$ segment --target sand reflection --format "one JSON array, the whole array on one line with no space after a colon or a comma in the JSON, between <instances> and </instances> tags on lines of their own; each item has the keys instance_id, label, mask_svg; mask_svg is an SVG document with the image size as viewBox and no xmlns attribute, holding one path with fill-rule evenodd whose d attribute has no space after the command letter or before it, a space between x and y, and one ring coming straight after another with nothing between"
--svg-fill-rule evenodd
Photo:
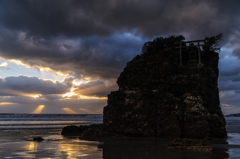
<instances>
[{"instance_id":1,"label":"sand reflection","mask_svg":"<svg viewBox=\"0 0 240 159\"><path fill-rule=\"evenodd\" d=\"M26 144L21 147L21 149L26 150L25 153L23 150L22 154L20 153L19 153L22 157L35 158L36 157L35 152L37 152L38 144L37 142L27 142Z\"/></svg>"},{"instance_id":2,"label":"sand reflection","mask_svg":"<svg viewBox=\"0 0 240 159\"><path fill-rule=\"evenodd\" d=\"M73 158L73 159L81 157L85 157L87 156L91 158L91 156L98 156L98 157L102 156L102 152L100 150L99 152L98 145L101 144L97 141L88 141L77 139L71 139L73 140L68 140L68 141L63 143L59 145L59 150L61 150L57 152L61 153L57 155L66 156L69 158Z\"/></svg>"},{"instance_id":3,"label":"sand reflection","mask_svg":"<svg viewBox=\"0 0 240 159\"><path fill-rule=\"evenodd\" d=\"M200 159L209 159L216 158L220 159L225 158L229 158L228 151L235 156L239 151L239 146L234 145L234 147L227 144L226 140L222 139L212 139L210 145L212 145L214 149L214 153L206 153L186 151L175 150L171 150L167 149L168 145L172 141L168 139L144 138L112 138L104 139L104 142L94 141L85 140L77 138L67 138L60 135L54 135L50 136L47 136L43 142L26 141L14 142L14 144L10 143L0 143L0 158L52 158L75 159L83 158L86 159L112 159L135 158L139 159L154 158L165 158L172 159L176 158L181 159L193 159L191 158Z\"/></svg>"}]
</instances>

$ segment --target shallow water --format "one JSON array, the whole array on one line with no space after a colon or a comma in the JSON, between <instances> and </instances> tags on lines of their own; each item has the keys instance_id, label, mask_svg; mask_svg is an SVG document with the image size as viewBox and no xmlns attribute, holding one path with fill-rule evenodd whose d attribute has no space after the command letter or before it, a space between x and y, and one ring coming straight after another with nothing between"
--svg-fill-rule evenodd
<instances>
[{"instance_id":1,"label":"shallow water","mask_svg":"<svg viewBox=\"0 0 240 159\"><path fill-rule=\"evenodd\" d=\"M50 141L37 142L33 141L25 141L7 142L0 144L0 148L1 150L0 154L0 158L42 158L40 159L47 158L67 158L71 159L76 158L92 158L92 159L96 158L101 158L102 154L102 150L98 148L98 145L102 143L94 141L87 141L76 139L59 139L58 141L54 140Z\"/></svg>"},{"instance_id":2,"label":"shallow water","mask_svg":"<svg viewBox=\"0 0 240 159\"><path fill-rule=\"evenodd\" d=\"M215 159L232 158L230 159L240 158L240 148L239 144L240 134L236 133L230 133L228 139L213 139L209 140L209 144L213 147L213 153L208 153L177 150L172 150L166 149L171 141L170 139L142 138L111 138L105 139L105 142L86 140L81 139L77 137L73 137L69 138L59 135L60 130L51 129L45 130L37 130L27 129L25 130L5 130L0 131L0 158L38 158L72 159L82 158L85 159L123 159L131 159L135 158L140 159L144 159L148 158L155 159L193 159L191 158L200 159ZM45 139L43 142L27 141L28 140L41 135Z\"/></svg>"},{"instance_id":3,"label":"shallow water","mask_svg":"<svg viewBox=\"0 0 240 159\"><path fill-rule=\"evenodd\" d=\"M169 150L167 148L171 140L167 139L145 138L112 138L104 139L104 142L95 141L91 141L91 139L85 140L75 137L67 138L60 135L61 129L18 129L0 130L0 158L17 158L21 159L36 158L40 158L45 159L49 158L62 159L75 159L79 158L84 159L124 159L144 159L148 158L155 159L193 159L221 159L226 158L235 159L240 158L240 134L239 132L240 118L236 118L226 117L228 136L226 139L212 139L207 142L213 147L213 153L184 151L182 150ZM42 136L45 140L41 142L30 141L32 137Z\"/></svg>"}]
</instances>

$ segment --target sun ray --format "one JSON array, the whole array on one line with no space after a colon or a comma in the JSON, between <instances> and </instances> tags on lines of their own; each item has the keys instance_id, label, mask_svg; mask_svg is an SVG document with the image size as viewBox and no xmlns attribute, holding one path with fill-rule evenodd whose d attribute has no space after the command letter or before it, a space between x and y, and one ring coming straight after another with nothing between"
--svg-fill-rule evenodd
<instances>
[{"instance_id":1,"label":"sun ray","mask_svg":"<svg viewBox=\"0 0 240 159\"><path fill-rule=\"evenodd\" d=\"M31 113L34 114L40 114L45 106L44 105L40 105Z\"/></svg>"},{"instance_id":2,"label":"sun ray","mask_svg":"<svg viewBox=\"0 0 240 159\"><path fill-rule=\"evenodd\" d=\"M65 111L69 114L78 114L78 113L67 107L65 108L63 108L61 109Z\"/></svg>"},{"instance_id":3,"label":"sun ray","mask_svg":"<svg viewBox=\"0 0 240 159\"><path fill-rule=\"evenodd\" d=\"M95 112L84 108L79 108L79 110L85 112L89 114L95 114Z\"/></svg>"}]
</instances>

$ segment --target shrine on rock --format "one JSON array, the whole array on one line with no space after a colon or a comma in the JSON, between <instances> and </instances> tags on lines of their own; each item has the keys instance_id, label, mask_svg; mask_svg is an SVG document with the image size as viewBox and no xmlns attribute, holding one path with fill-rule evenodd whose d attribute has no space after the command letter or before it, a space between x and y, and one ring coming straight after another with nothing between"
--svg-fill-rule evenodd
<instances>
[{"instance_id":1,"label":"shrine on rock","mask_svg":"<svg viewBox=\"0 0 240 159\"><path fill-rule=\"evenodd\" d=\"M201 61L201 51L202 51L200 47L201 46L205 45L200 43L206 41L204 40L192 40L194 41L189 41L181 42L183 41L177 42L174 44L179 44L179 47L176 47L176 49L179 49L179 53L180 65L182 67L184 66L183 61L195 61L197 60L198 62L197 67L202 67L203 65ZM187 56L183 56L183 54L187 54ZM193 44L196 43L198 44Z\"/></svg>"}]
</instances>

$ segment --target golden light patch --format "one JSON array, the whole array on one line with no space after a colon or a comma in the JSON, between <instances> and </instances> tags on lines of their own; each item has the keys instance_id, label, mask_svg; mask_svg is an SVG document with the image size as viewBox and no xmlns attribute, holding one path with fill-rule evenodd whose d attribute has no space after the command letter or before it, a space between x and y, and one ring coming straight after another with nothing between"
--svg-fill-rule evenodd
<instances>
[{"instance_id":1,"label":"golden light patch","mask_svg":"<svg viewBox=\"0 0 240 159\"><path fill-rule=\"evenodd\" d=\"M41 94L35 94L37 95L32 95L33 98L38 98L43 95Z\"/></svg>"},{"instance_id":2,"label":"golden light patch","mask_svg":"<svg viewBox=\"0 0 240 159\"><path fill-rule=\"evenodd\" d=\"M20 148L28 150L29 153L24 153L24 157L29 158L34 158L37 156L32 152L37 152L38 144L37 142L25 142L27 143Z\"/></svg>"},{"instance_id":3,"label":"golden light patch","mask_svg":"<svg viewBox=\"0 0 240 159\"><path fill-rule=\"evenodd\" d=\"M61 72L60 71L56 72L50 68L48 67L39 67L39 70L42 71L51 72L49 71L53 72L58 75L63 76L69 76L69 74L65 74Z\"/></svg>"},{"instance_id":4,"label":"golden light patch","mask_svg":"<svg viewBox=\"0 0 240 159\"><path fill-rule=\"evenodd\" d=\"M75 88L73 86L70 91L70 92L67 93L62 95L62 97L66 98L69 97L67 98L78 95L74 93Z\"/></svg>"},{"instance_id":5,"label":"golden light patch","mask_svg":"<svg viewBox=\"0 0 240 159\"><path fill-rule=\"evenodd\" d=\"M98 99L107 100L108 98L107 97L103 97L91 96L86 96L80 95L80 99Z\"/></svg>"},{"instance_id":6,"label":"golden light patch","mask_svg":"<svg viewBox=\"0 0 240 159\"><path fill-rule=\"evenodd\" d=\"M44 105L40 105L31 113L34 114L40 114L45 106Z\"/></svg>"},{"instance_id":7,"label":"golden light patch","mask_svg":"<svg viewBox=\"0 0 240 159\"><path fill-rule=\"evenodd\" d=\"M46 67L43 67L38 69L41 71L53 71L51 69Z\"/></svg>"},{"instance_id":8,"label":"golden light patch","mask_svg":"<svg viewBox=\"0 0 240 159\"><path fill-rule=\"evenodd\" d=\"M14 60L9 60L9 61L18 65L24 66L28 68L31 68L31 66L23 63L23 62L19 60L16 60L12 59Z\"/></svg>"},{"instance_id":9,"label":"golden light patch","mask_svg":"<svg viewBox=\"0 0 240 159\"><path fill-rule=\"evenodd\" d=\"M14 104L16 103L8 102L0 102L0 105L7 105Z\"/></svg>"},{"instance_id":10,"label":"golden light patch","mask_svg":"<svg viewBox=\"0 0 240 159\"><path fill-rule=\"evenodd\" d=\"M73 85L78 86L83 83L82 81L74 80L72 82Z\"/></svg>"},{"instance_id":11,"label":"golden light patch","mask_svg":"<svg viewBox=\"0 0 240 159\"><path fill-rule=\"evenodd\" d=\"M76 95L78 95L73 92L68 92L70 93L63 94L62 97L66 98L67 97L71 97Z\"/></svg>"},{"instance_id":12,"label":"golden light patch","mask_svg":"<svg viewBox=\"0 0 240 159\"><path fill-rule=\"evenodd\" d=\"M65 76L69 76L69 74L65 74L61 72L54 72L58 75Z\"/></svg>"},{"instance_id":13,"label":"golden light patch","mask_svg":"<svg viewBox=\"0 0 240 159\"><path fill-rule=\"evenodd\" d=\"M78 114L78 113L67 107L66 108L62 108L62 110L63 110L69 114Z\"/></svg>"}]
</instances>

